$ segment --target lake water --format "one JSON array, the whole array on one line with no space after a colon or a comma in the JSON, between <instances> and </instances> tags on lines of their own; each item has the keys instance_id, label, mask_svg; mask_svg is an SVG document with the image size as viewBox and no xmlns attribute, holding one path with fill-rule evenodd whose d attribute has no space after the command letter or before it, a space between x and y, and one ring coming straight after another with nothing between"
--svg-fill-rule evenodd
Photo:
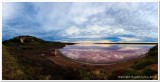
<instances>
[{"instance_id":1,"label":"lake water","mask_svg":"<svg viewBox=\"0 0 160 82\"><path fill-rule=\"evenodd\" d=\"M142 56L148 52L148 50L154 46L156 45L135 44L76 44L74 45L68 45L65 47L61 49L60 50L61 53L65 56L76 61L87 63L100 64L107 64L120 62L128 60Z\"/></svg>"}]
</instances>

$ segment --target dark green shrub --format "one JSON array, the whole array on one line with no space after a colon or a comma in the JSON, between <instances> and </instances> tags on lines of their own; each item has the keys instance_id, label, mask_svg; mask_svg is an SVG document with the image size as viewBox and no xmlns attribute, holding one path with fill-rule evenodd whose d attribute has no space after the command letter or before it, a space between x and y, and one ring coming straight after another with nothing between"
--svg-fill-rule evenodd
<instances>
[{"instance_id":1,"label":"dark green shrub","mask_svg":"<svg viewBox=\"0 0 160 82\"><path fill-rule=\"evenodd\" d=\"M149 51L148 54L149 57L158 57L158 50L153 50L155 51Z\"/></svg>"},{"instance_id":2,"label":"dark green shrub","mask_svg":"<svg viewBox=\"0 0 160 82\"><path fill-rule=\"evenodd\" d=\"M81 68L80 70L79 68L80 77L84 80L90 80L99 79L95 76L97 75L92 74L89 70L85 68Z\"/></svg>"},{"instance_id":3,"label":"dark green shrub","mask_svg":"<svg viewBox=\"0 0 160 82\"><path fill-rule=\"evenodd\" d=\"M124 71L126 72L122 75L131 76L137 76L141 74L136 70L130 69Z\"/></svg>"},{"instance_id":4,"label":"dark green shrub","mask_svg":"<svg viewBox=\"0 0 160 82\"><path fill-rule=\"evenodd\" d=\"M144 75L149 76L153 76L156 72L156 71L149 68L146 68L143 72Z\"/></svg>"},{"instance_id":5,"label":"dark green shrub","mask_svg":"<svg viewBox=\"0 0 160 82\"><path fill-rule=\"evenodd\" d=\"M116 70L112 72L110 76L108 76L108 79L111 80L115 80L122 79L118 77L120 76L124 76L123 75L125 72L126 71L122 69L120 70Z\"/></svg>"},{"instance_id":6,"label":"dark green shrub","mask_svg":"<svg viewBox=\"0 0 160 82\"><path fill-rule=\"evenodd\" d=\"M146 60L142 60L140 61L139 61L132 66L133 69L139 70L145 68L147 66L152 64L154 62Z\"/></svg>"}]
</instances>

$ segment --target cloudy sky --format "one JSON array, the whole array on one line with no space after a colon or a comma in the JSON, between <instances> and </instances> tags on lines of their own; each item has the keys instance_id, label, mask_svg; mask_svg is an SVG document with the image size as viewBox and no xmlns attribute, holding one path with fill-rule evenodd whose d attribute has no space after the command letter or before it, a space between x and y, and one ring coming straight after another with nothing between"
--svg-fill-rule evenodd
<instances>
[{"instance_id":1,"label":"cloudy sky","mask_svg":"<svg viewBox=\"0 0 160 82\"><path fill-rule=\"evenodd\" d=\"M79 42L157 42L158 38L158 3L150 2L144 3L146 2L132 2L128 3L108 2L90 3L92 2L72 3L64 3L60 2L60 3L55 2L51 3L37 3L39 2L30 3L6 2L2 4L2 28L3 38L1 39L5 40L21 35L28 35L35 36L42 39L52 41L56 41Z\"/></svg>"}]
</instances>

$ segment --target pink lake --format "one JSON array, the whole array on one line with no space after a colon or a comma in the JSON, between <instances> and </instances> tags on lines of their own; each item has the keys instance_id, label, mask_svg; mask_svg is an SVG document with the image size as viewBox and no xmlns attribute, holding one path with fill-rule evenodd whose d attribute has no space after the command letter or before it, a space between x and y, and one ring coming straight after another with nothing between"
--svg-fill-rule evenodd
<instances>
[{"instance_id":1,"label":"pink lake","mask_svg":"<svg viewBox=\"0 0 160 82\"><path fill-rule=\"evenodd\" d=\"M132 59L140 57L147 53L149 50L151 48L156 45L137 44L77 44L73 45L68 45L65 47L61 49L60 50L61 53L65 56L76 61L82 62L84 63L101 64L107 64L116 63Z\"/></svg>"}]
</instances>

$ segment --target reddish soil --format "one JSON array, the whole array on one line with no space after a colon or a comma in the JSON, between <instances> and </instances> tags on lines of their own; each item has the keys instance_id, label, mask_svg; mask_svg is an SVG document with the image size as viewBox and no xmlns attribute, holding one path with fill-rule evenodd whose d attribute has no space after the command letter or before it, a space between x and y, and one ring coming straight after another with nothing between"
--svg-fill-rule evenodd
<instances>
[{"instance_id":1,"label":"reddish soil","mask_svg":"<svg viewBox=\"0 0 160 82\"><path fill-rule=\"evenodd\" d=\"M158 64L153 64L149 66L151 69L156 71L157 73L157 74L153 75L156 77L152 79L154 80L158 80L158 69Z\"/></svg>"}]
</instances>

